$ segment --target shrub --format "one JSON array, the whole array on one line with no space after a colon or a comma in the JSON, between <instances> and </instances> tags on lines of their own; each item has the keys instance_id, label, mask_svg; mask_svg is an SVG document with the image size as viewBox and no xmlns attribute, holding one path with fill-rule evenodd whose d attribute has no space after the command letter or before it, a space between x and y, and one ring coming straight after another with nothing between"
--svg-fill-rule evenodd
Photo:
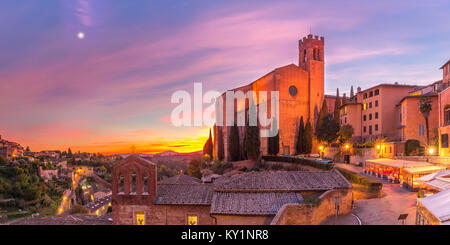
<instances>
[{"instance_id":1,"label":"shrub","mask_svg":"<svg viewBox=\"0 0 450 245\"><path fill-rule=\"evenodd\" d=\"M369 191L373 192L377 192L381 191L383 185L382 182L369 178L366 177L352 172L341 168L336 168L350 183L355 184L363 185L367 187Z\"/></svg>"},{"instance_id":2,"label":"shrub","mask_svg":"<svg viewBox=\"0 0 450 245\"><path fill-rule=\"evenodd\" d=\"M410 139L406 141L405 146L405 154L408 156L414 155L418 155L420 147L420 142L418 140L412 139Z\"/></svg>"},{"instance_id":3,"label":"shrub","mask_svg":"<svg viewBox=\"0 0 450 245\"><path fill-rule=\"evenodd\" d=\"M325 170L329 170L333 169L334 165L335 164L328 164L319 162L314 160L302 158L285 156L263 156L263 160L268 161L281 162L285 162L297 164L310 166L316 168Z\"/></svg>"},{"instance_id":4,"label":"shrub","mask_svg":"<svg viewBox=\"0 0 450 245\"><path fill-rule=\"evenodd\" d=\"M72 214L88 214L89 212L89 210L85 207L81 205L76 204L70 209L69 213Z\"/></svg>"}]
</instances>

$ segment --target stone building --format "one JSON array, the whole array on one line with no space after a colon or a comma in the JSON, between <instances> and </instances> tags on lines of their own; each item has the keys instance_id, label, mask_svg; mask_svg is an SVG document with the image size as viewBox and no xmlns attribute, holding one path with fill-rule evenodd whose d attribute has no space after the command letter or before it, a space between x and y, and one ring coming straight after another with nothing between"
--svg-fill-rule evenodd
<instances>
[{"instance_id":1,"label":"stone building","mask_svg":"<svg viewBox=\"0 0 450 245\"><path fill-rule=\"evenodd\" d=\"M251 83L241 87L229 90L235 92L240 91L245 94L249 91L254 91L258 94L261 91L267 91L268 113L272 115L270 107L271 101L270 91L279 91L279 118L278 122L279 134L280 154L295 154L296 136L300 119L303 115L304 122L310 120L314 126L324 99L324 38L316 36L310 34L299 41L298 45L299 51L299 65L292 64L277 68ZM223 126L220 130L216 130L214 140L217 141L217 134L221 132L223 137L225 160L230 160L228 148L230 143L229 140L230 125L226 125L226 103L223 103ZM245 111L248 119L248 114L249 104L248 100L241 100L234 103L234 109L235 113ZM261 154L267 154L267 137L261 137ZM240 144L243 144L244 127L239 127L240 139ZM335 104L332 96L327 99L328 103ZM216 154L218 151L218 145L216 141L214 144ZM255 103L258 106L261 101L256 100ZM222 97L224 101L226 97L224 92Z\"/></svg>"},{"instance_id":2,"label":"stone building","mask_svg":"<svg viewBox=\"0 0 450 245\"><path fill-rule=\"evenodd\" d=\"M448 135L450 132L450 91L449 87L450 77L450 60L444 64L441 68L443 71L443 82L445 89L441 91L438 95L438 104L439 112L438 110L439 130L439 156L450 156L450 153L448 143Z\"/></svg>"},{"instance_id":3,"label":"stone building","mask_svg":"<svg viewBox=\"0 0 450 245\"><path fill-rule=\"evenodd\" d=\"M286 219L284 210L279 214L282 207L288 204L304 210L305 216L300 212L296 214L298 218L288 224L316 224L335 213L333 199L338 197L342 200L341 205L341 213L347 213L351 211L352 203L352 186L337 170L314 172L293 171L263 172L244 173L228 177L217 178L211 183L201 183L194 181L189 177L176 176L157 184L156 177L156 164L136 156L130 156L112 167L112 215L114 224L128 225L256 225L271 224L275 216L282 220ZM310 200L316 200L322 204L317 207L312 204Z\"/></svg>"}]
</instances>

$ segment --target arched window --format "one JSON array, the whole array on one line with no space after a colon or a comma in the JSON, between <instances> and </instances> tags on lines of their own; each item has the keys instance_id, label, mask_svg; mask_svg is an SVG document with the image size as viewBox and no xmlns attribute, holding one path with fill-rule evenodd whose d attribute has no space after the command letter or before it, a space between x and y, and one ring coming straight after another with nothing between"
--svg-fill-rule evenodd
<instances>
[{"instance_id":1,"label":"arched window","mask_svg":"<svg viewBox=\"0 0 450 245\"><path fill-rule=\"evenodd\" d=\"M131 186L130 190L131 188L131 193L136 194L136 179L137 181L136 171L134 170L132 170L131 175Z\"/></svg>"},{"instance_id":2,"label":"arched window","mask_svg":"<svg viewBox=\"0 0 450 245\"><path fill-rule=\"evenodd\" d=\"M320 53L320 49L317 49L317 60L319 61L321 60L320 56L321 58Z\"/></svg>"},{"instance_id":3,"label":"arched window","mask_svg":"<svg viewBox=\"0 0 450 245\"><path fill-rule=\"evenodd\" d=\"M125 175L121 174L119 176L119 193L122 193L123 195L124 191L124 176Z\"/></svg>"},{"instance_id":4,"label":"arched window","mask_svg":"<svg viewBox=\"0 0 450 245\"><path fill-rule=\"evenodd\" d=\"M144 187L144 188L143 192L147 194L148 194L148 175L146 172L143 177Z\"/></svg>"}]
</instances>

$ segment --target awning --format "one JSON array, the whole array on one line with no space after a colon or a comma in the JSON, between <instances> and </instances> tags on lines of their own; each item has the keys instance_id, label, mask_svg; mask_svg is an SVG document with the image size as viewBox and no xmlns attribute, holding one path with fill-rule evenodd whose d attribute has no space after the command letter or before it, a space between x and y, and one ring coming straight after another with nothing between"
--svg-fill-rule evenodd
<instances>
[{"instance_id":1,"label":"awning","mask_svg":"<svg viewBox=\"0 0 450 245\"><path fill-rule=\"evenodd\" d=\"M441 170L441 171L429 174L421 177L416 180L420 182L425 182L430 181L436 178L441 176L450 175L450 170Z\"/></svg>"},{"instance_id":2,"label":"awning","mask_svg":"<svg viewBox=\"0 0 450 245\"><path fill-rule=\"evenodd\" d=\"M366 163L373 164L381 165L396 168L412 168L426 166L435 166L427 162L413 161L402 160L398 160L383 158L379 158L381 159L375 159L367 160ZM442 169L446 169L444 168L439 168Z\"/></svg>"},{"instance_id":3,"label":"awning","mask_svg":"<svg viewBox=\"0 0 450 245\"><path fill-rule=\"evenodd\" d=\"M426 182L424 182L424 184L432 188L436 189L441 190L441 191L450 189L450 181L443 180L441 179L436 179Z\"/></svg>"},{"instance_id":4,"label":"awning","mask_svg":"<svg viewBox=\"0 0 450 245\"><path fill-rule=\"evenodd\" d=\"M425 206L428 211L432 213L435 217L439 219L442 224L449 224L450 220L450 190L446 190L430 196L424 198L418 199L418 202Z\"/></svg>"},{"instance_id":5,"label":"awning","mask_svg":"<svg viewBox=\"0 0 450 245\"><path fill-rule=\"evenodd\" d=\"M404 168L404 172L405 171L412 174L425 174L439 171L445 169L445 167L431 165L429 166L424 166L414 167Z\"/></svg>"}]
</instances>

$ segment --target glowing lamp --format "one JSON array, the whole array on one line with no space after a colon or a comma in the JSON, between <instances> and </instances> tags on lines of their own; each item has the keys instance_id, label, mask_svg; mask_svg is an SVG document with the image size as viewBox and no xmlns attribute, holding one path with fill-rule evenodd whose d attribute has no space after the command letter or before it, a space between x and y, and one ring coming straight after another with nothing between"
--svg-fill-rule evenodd
<instances>
[{"instance_id":1,"label":"glowing lamp","mask_svg":"<svg viewBox=\"0 0 450 245\"><path fill-rule=\"evenodd\" d=\"M377 145L376 148L379 149L382 147L379 145Z\"/></svg>"},{"instance_id":2,"label":"glowing lamp","mask_svg":"<svg viewBox=\"0 0 450 245\"><path fill-rule=\"evenodd\" d=\"M345 148L348 149L349 147L348 143L347 145L346 143Z\"/></svg>"},{"instance_id":3,"label":"glowing lamp","mask_svg":"<svg viewBox=\"0 0 450 245\"><path fill-rule=\"evenodd\" d=\"M429 154L433 154L434 153L434 149L433 148L429 148L428 152L429 150Z\"/></svg>"},{"instance_id":4,"label":"glowing lamp","mask_svg":"<svg viewBox=\"0 0 450 245\"><path fill-rule=\"evenodd\" d=\"M323 146L319 146L319 149L322 150L323 148Z\"/></svg>"}]
</instances>

